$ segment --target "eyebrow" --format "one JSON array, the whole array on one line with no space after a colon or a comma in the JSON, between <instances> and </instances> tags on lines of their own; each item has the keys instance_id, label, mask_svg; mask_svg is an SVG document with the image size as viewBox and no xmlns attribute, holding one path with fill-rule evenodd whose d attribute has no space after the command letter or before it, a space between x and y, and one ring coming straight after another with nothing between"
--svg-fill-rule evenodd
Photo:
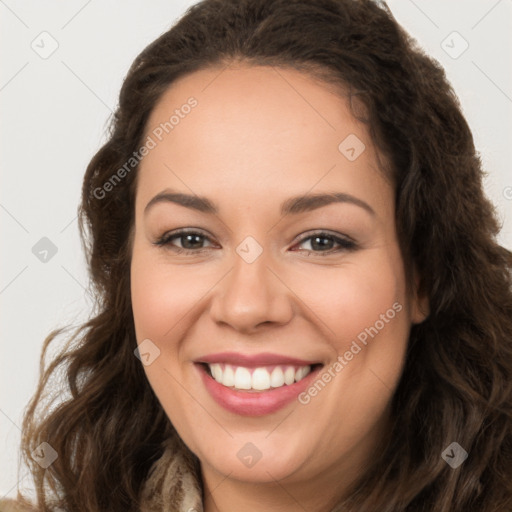
<instances>
[{"instance_id":1,"label":"eyebrow","mask_svg":"<svg viewBox=\"0 0 512 512\"><path fill-rule=\"evenodd\" d=\"M349 194L337 192L323 193L308 194L292 197L282 203L280 212L282 216L298 214L314 210L333 203L347 203L355 205L363 209L374 217L376 214L372 207L362 200ZM145 215L155 205L161 203L174 203L200 212L214 215L218 213L218 209L212 201L205 197L175 192L169 189L166 189L155 196L149 201L144 210Z\"/></svg>"}]
</instances>

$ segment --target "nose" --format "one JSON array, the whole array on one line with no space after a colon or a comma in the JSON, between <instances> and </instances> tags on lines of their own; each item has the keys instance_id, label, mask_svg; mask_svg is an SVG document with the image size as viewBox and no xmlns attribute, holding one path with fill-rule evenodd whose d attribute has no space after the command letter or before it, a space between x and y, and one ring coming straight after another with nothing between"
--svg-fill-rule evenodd
<instances>
[{"instance_id":1,"label":"nose","mask_svg":"<svg viewBox=\"0 0 512 512\"><path fill-rule=\"evenodd\" d=\"M228 325L240 332L247 333L256 332L261 325L268 324L284 325L290 321L293 315L293 294L285 284L276 271L270 267L264 251L255 261L249 263L235 253L233 268L217 286L213 297L210 311L213 319L216 323Z\"/></svg>"}]
</instances>

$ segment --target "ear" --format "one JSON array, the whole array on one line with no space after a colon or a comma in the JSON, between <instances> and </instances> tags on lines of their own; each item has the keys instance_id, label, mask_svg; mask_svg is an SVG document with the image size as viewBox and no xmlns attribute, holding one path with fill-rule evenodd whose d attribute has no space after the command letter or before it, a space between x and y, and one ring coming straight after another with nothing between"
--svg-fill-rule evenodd
<instances>
[{"instance_id":1,"label":"ear","mask_svg":"<svg viewBox=\"0 0 512 512\"><path fill-rule=\"evenodd\" d=\"M424 289L421 277L415 265L413 273L413 285L411 303L411 320L413 324L418 324L424 321L430 315L430 308L429 299Z\"/></svg>"}]
</instances>

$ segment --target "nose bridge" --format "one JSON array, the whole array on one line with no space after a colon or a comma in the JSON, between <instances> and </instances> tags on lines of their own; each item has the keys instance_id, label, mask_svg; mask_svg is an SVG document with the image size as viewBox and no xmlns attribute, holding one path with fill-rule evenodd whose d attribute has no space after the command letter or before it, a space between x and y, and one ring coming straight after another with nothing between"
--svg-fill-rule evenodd
<instances>
[{"instance_id":1,"label":"nose bridge","mask_svg":"<svg viewBox=\"0 0 512 512\"><path fill-rule=\"evenodd\" d=\"M270 252L267 250L252 237L246 237L236 248L233 257L233 266L227 277L221 281L219 291L215 294L212 309L212 315L215 321L229 324L238 330L251 330L260 324L269 322L278 323L285 323L290 320L292 313L292 308L286 288L268 267L273 267Z\"/></svg>"}]
</instances>

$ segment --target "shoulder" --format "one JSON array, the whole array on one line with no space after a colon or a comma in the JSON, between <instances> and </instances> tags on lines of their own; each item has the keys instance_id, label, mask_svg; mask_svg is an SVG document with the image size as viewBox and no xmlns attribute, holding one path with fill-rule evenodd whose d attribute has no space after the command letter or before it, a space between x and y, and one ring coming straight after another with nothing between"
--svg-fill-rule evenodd
<instances>
[{"instance_id":1,"label":"shoulder","mask_svg":"<svg viewBox=\"0 0 512 512\"><path fill-rule=\"evenodd\" d=\"M37 509L31 506L15 500L9 499L0 499L0 512L37 512Z\"/></svg>"}]
</instances>

